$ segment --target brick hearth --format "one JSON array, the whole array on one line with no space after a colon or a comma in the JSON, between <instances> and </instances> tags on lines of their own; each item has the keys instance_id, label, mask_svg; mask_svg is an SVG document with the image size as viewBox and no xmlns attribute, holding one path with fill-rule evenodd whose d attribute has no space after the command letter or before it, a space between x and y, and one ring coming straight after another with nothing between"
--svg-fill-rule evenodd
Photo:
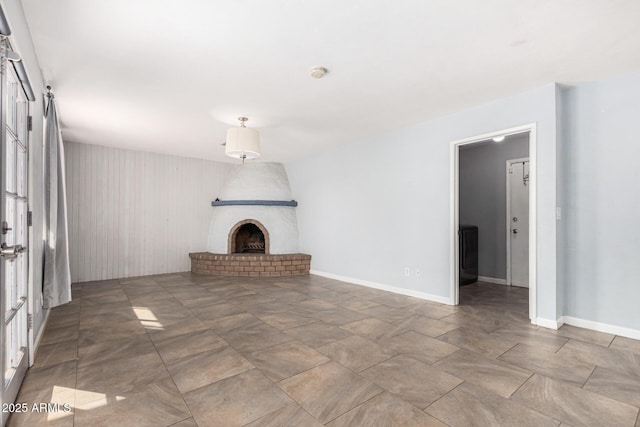
<instances>
[{"instance_id":1,"label":"brick hearth","mask_svg":"<svg viewBox=\"0 0 640 427\"><path fill-rule=\"evenodd\" d=\"M201 252L197 253L190 253L191 263L191 272L199 274L229 276L250 276L254 277L263 276L280 276L303 275L309 274L310 267L311 255L303 254L283 254L279 255L249 254L217 254L206 252Z\"/></svg>"}]
</instances>

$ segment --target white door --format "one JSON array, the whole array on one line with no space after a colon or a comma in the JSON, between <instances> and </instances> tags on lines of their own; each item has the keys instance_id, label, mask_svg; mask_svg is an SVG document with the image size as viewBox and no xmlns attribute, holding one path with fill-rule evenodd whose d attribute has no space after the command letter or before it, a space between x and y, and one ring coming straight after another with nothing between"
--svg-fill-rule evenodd
<instances>
[{"instance_id":1,"label":"white door","mask_svg":"<svg viewBox=\"0 0 640 427\"><path fill-rule=\"evenodd\" d=\"M512 285L524 287L529 287L529 163L528 159L516 159L507 161L507 219L508 225L507 230L509 235L508 240L508 282Z\"/></svg>"},{"instance_id":2,"label":"white door","mask_svg":"<svg viewBox=\"0 0 640 427\"><path fill-rule=\"evenodd\" d=\"M1 112L2 130L0 162L1 166L0 211L1 234L0 279L1 286L0 301L0 316L3 325L0 329L2 378L1 397L3 406L14 402L26 371L28 362L28 320L27 311L28 289L27 215L28 209L27 196L28 156L27 130L28 102L12 63L7 61L3 54L0 93L3 107ZM6 420L7 413L2 411L2 425Z\"/></svg>"}]
</instances>

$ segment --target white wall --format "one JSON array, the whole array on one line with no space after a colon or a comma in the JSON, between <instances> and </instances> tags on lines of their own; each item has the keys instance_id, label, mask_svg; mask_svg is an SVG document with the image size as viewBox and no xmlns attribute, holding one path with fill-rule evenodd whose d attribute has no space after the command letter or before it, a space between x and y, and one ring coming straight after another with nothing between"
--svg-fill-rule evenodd
<instances>
[{"instance_id":1,"label":"white wall","mask_svg":"<svg viewBox=\"0 0 640 427\"><path fill-rule=\"evenodd\" d=\"M211 203L218 195L230 166L219 162L200 160L74 143L65 143L71 270L73 282L110 279L190 270L189 252L206 251L207 236L212 208Z\"/></svg>"},{"instance_id":2,"label":"white wall","mask_svg":"<svg viewBox=\"0 0 640 427\"><path fill-rule=\"evenodd\" d=\"M34 334L38 337L46 314L41 305L42 286L43 246L43 133L44 108L43 97L46 90L27 23L23 12L21 0L4 0L0 3L9 23L12 33L10 40L14 48L19 54L26 70L36 98L35 102L30 103L30 113L33 118L33 128L30 135L29 166L29 208L32 212L33 226L29 228L29 242L30 272L29 277L31 293L29 305L34 317Z\"/></svg>"},{"instance_id":3,"label":"white wall","mask_svg":"<svg viewBox=\"0 0 640 427\"><path fill-rule=\"evenodd\" d=\"M451 250L449 231L450 223L450 142L455 140L530 123L537 122L537 221L538 243L537 251L538 317L551 321L558 319L556 284L556 86L548 85L518 95L427 122L400 129L328 151L316 156L286 164L294 198L299 201L298 218L301 251L312 255L312 269L333 274L423 293L449 299ZM403 277L404 266L421 269L421 276Z\"/></svg>"},{"instance_id":4,"label":"white wall","mask_svg":"<svg viewBox=\"0 0 640 427\"><path fill-rule=\"evenodd\" d=\"M640 189L640 147L637 124L640 117L640 71L604 81L580 85L564 92L563 173L562 185L565 195L564 213L565 237L563 246L564 268L564 312L568 316L640 330L640 275L639 271L640 251Z\"/></svg>"},{"instance_id":5,"label":"white wall","mask_svg":"<svg viewBox=\"0 0 640 427\"><path fill-rule=\"evenodd\" d=\"M459 186L460 202L459 206L460 224L469 224L478 226L479 242L479 275L493 278L506 279L506 243L507 239L506 226L506 160L529 157L528 148L529 134L510 135L503 143L474 144L459 152L459 169L460 173Z\"/></svg>"}]
</instances>

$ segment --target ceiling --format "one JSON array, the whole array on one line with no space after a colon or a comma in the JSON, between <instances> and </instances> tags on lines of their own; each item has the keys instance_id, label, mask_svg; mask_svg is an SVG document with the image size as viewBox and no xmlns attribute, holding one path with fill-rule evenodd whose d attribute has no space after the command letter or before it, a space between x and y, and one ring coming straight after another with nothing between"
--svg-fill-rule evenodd
<instances>
[{"instance_id":1,"label":"ceiling","mask_svg":"<svg viewBox=\"0 0 640 427\"><path fill-rule=\"evenodd\" d=\"M286 162L376 134L443 115L552 82L570 84L599 79L640 69L640 2L636 0L455 0L326 0L319 2L288 0L121 0L99 1L75 0L22 0L45 81L54 86L64 140L223 161L225 130L241 115L249 117L248 127L258 128L262 138L262 160ZM311 79L309 69L320 64L330 70L324 79Z\"/></svg>"}]
</instances>

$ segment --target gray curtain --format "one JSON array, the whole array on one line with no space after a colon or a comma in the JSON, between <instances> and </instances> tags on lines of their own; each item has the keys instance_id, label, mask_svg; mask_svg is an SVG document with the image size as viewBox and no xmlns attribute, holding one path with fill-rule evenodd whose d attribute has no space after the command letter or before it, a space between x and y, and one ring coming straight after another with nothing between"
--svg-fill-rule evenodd
<instances>
[{"instance_id":1,"label":"gray curtain","mask_svg":"<svg viewBox=\"0 0 640 427\"><path fill-rule=\"evenodd\" d=\"M43 290L44 308L50 308L71 302L71 280L69 260L65 178L64 149L53 94L49 94L45 115L44 170L44 208L45 226L44 271Z\"/></svg>"}]
</instances>

